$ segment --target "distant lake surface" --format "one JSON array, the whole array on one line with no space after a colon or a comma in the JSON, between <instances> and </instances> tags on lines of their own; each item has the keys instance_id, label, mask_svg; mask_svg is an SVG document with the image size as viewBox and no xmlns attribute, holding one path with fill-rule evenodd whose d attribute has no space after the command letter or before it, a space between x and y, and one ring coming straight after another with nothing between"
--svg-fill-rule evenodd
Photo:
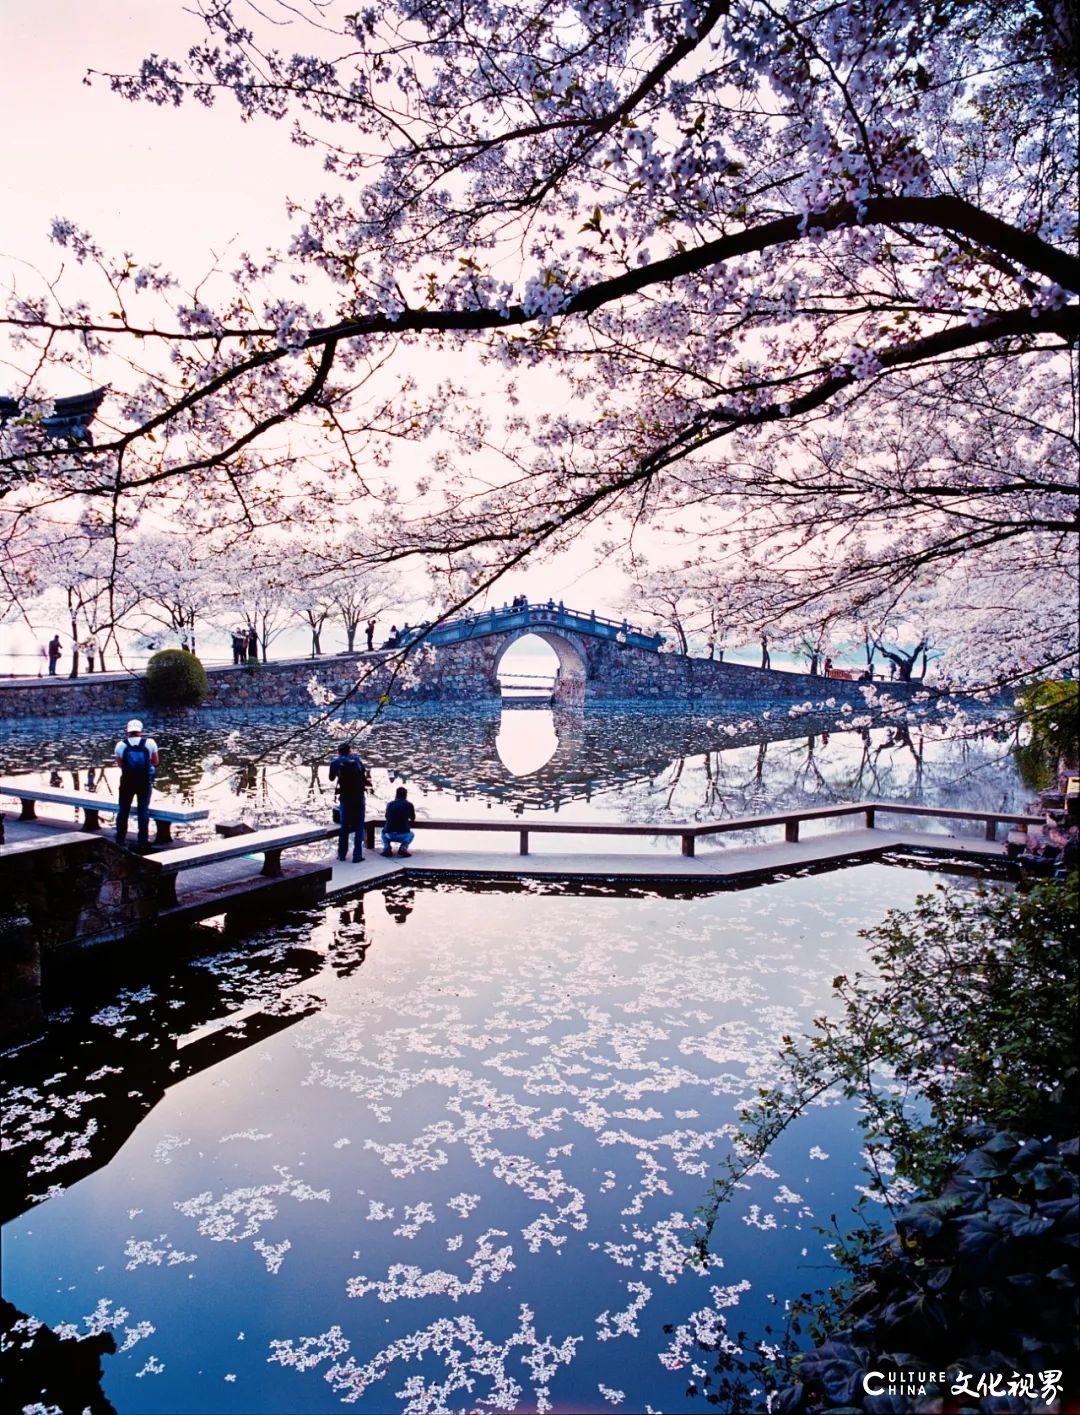
<instances>
[{"instance_id":1,"label":"distant lake surface","mask_svg":"<svg viewBox=\"0 0 1080 1415\"><path fill-rule=\"evenodd\" d=\"M69 1006L42 1042L4 1058L8 1215L4 1236L5 1293L20 1311L68 1336L110 1332L118 1352L103 1357L105 1395L123 1415L323 1415L329 1411L697 1411L718 1341L783 1325L784 1300L836 1276L819 1226L849 1213L865 1180L851 1103L827 1097L792 1130L721 1216L705 1268L688 1262L699 1211L745 1099L774 1077L779 1038L828 1007L831 978L864 962L859 929L932 887L933 877L873 864L700 898L507 884L384 886L351 903L291 915L277 928L234 940L203 929L201 954L170 965L147 958L123 983Z\"/></svg>"},{"instance_id":2,"label":"distant lake surface","mask_svg":"<svg viewBox=\"0 0 1080 1415\"><path fill-rule=\"evenodd\" d=\"M1008 743L987 732L958 733L928 720L851 728L840 713L811 725L790 716L785 706L748 725L744 711L592 711L572 717L537 708L508 709L492 714L439 711L389 713L357 733L357 747L373 774L375 810L404 782L421 816L555 819L671 823L708 820L871 797L940 806L1012 811L1025 809L1031 794L1020 782ZM201 713L146 723L162 749L157 794L211 808L211 822L186 832L186 839L212 833L214 821L243 819L255 824L302 818L327 819L333 801L325 767L343 730L339 723L311 726L310 714L266 711L252 714ZM0 748L1 772L85 789L90 769L95 790L115 796L117 773L111 753L124 724L100 718L5 723ZM646 842L640 848L678 849L678 843Z\"/></svg>"}]
</instances>

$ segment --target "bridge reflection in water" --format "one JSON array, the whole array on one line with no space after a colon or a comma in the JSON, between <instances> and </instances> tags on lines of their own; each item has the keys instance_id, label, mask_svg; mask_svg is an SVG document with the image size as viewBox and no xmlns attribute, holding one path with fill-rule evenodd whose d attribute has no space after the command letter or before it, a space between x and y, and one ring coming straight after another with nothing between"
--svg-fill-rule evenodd
<instances>
[{"instance_id":1,"label":"bridge reflection in water","mask_svg":"<svg viewBox=\"0 0 1080 1415\"><path fill-rule=\"evenodd\" d=\"M513 778L527 776L540 770L548 764L559 749L560 739L556 730L554 715L550 710L528 709L516 709L502 712L495 745L500 761Z\"/></svg>"},{"instance_id":2,"label":"bridge reflection in water","mask_svg":"<svg viewBox=\"0 0 1080 1415\"><path fill-rule=\"evenodd\" d=\"M837 731L836 711L822 719L780 717L746 724L744 705L693 714L665 709L584 713L515 705L499 712L393 712L379 718L361 739L361 751L376 781L373 802L382 805L393 783L406 782L419 810L431 817L491 811L504 814L573 812L575 819L698 820L872 797L976 809L1023 810L1031 795L1019 780L1009 743L990 733L952 737L932 724L894 723ZM210 807L212 820L246 819L263 824L330 815L326 765L341 729L337 721L321 731L305 730L301 713L264 712L207 714L161 725L156 735L163 747L157 797ZM56 770L67 785L110 758L117 734L115 720L82 720L74 733L70 723L29 720L11 724L0 747L0 775L23 775L44 785ZM100 772L102 794L115 794L115 769Z\"/></svg>"}]
</instances>

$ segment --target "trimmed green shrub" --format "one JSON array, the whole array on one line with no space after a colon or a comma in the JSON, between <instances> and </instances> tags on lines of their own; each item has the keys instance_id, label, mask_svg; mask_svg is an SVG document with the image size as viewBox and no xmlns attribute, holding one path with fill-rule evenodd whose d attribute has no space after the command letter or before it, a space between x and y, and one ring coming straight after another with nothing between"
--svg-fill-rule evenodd
<instances>
[{"instance_id":1,"label":"trimmed green shrub","mask_svg":"<svg viewBox=\"0 0 1080 1415\"><path fill-rule=\"evenodd\" d=\"M195 655L183 649L166 649L154 654L147 664L146 675L146 691L150 703L157 707L180 707L197 705L205 699L210 689L205 668Z\"/></svg>"}]
</instances>

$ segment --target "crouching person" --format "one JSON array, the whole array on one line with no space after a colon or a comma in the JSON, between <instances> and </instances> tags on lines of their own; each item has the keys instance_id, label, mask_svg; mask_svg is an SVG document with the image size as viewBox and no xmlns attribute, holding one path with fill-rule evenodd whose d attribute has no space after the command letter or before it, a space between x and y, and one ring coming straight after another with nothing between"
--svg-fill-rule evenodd
<instances>
[{"instance_id":1,"label":"crouching person","mask_svg":"<svg viewBox=\"0 0 1080 1415\"><path fill-rule=\"evenodd\" d=\"M383 847L382 856L391 857L393 853L392 846L395 842L399 847L398 852L399 856L409 857L410 853L408 847L414 839L414 833L411 826L415 819L415 809L407 797L407 789L403 786L396 789L395 799L386 806L384 823L381 834Z\"/></svg>"}]
</instances>

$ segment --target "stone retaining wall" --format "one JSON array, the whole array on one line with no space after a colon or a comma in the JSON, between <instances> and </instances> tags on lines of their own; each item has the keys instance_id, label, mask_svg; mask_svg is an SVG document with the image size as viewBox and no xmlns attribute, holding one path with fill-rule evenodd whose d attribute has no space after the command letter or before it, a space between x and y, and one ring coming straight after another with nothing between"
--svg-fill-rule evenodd
<instances>
[{"instance_id":1,"label":"stone retaining wall","mask_svg":"<svg viewBox=\"0 0 1080 1415\"><path fill-rule=\"evenodd\" d=\"M40 990L52 954L77 945L120 938L156 914L156 883L136 858L103 836L69 832L8 846L0 855L0 1042L5 1045L35 1031L42 1019Z\"/></svg>"},{"instance_id":2,"label":"stone retaining wall","mask_svg":"<svg viewBox=\"0 0 1080 1415\"><path fill-rule=\"evenodd\" d=\"M498 704L500 693L496 675L501 654L520 634L514 633L437 647L420 647L403 662L389 653L342 654L324 658L207 670L211 690L203 706L208 709L315 708L321 693L336 701L351 690L357 708L370 707L384 697L401 706L417 703ZM556 702L567 707L612 701L729 703L771 700L786 704L835 698L837 704L862 704L861 685L848 681L652 652L586 636L561 634L584 665L584 677L562 672L556 686ZM0 684L0 719L105 715L121 718L142 713L146 707L143 678L135 674L128 678L45 678L30 684ZM920 685L889 683L888 692L906 696Z\"/></svg>"}]
</instances>

